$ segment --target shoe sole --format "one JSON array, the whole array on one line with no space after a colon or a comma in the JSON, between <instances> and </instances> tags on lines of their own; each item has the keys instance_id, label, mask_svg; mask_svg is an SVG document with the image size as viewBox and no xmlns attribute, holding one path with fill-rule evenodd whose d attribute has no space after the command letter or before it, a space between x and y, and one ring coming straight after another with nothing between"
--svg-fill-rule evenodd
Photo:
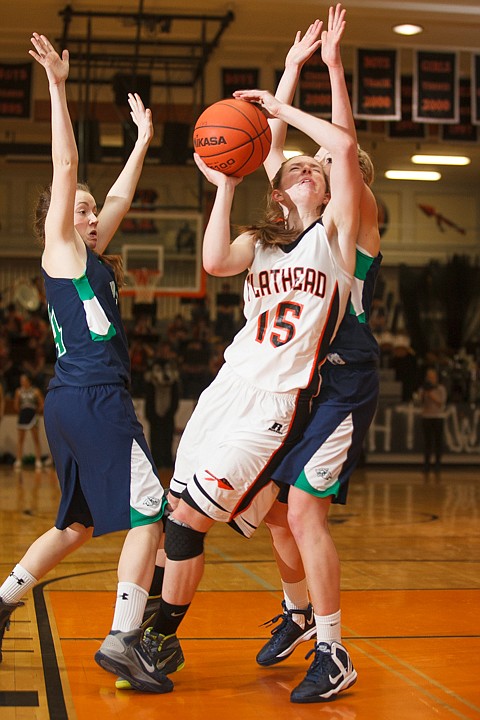
<instances>
[{"instance_id":1,"label":"shoe sole","mask_svg":"<svg viewBox=\"0 0 480 720\"><path fill-rule=\"evenodd\" d=\"M354 669L344 680L339 686L322 695L314 695L303 698L296 698L292 697L293 693L290 697L290 702L300 704L313 703L328 702L332 697L354 685L357 679L357 673Z\"/></svg>"},{"instance_id":2,"label":"shoe sole","mask_svg":"<svg viewBox=\"0 0 480 720\"><path fill-rule=\"evenodd\" d=\"M134 689L129 681L126 678L118 677L115 683L115 688L122 690L130 690ZM171 674L174 672L178 672L183 669L186 664L183 660L177 667L176 669L167 674Z\"/></svg>"},{"instance_id":3,"label":"shoe sole","mask_svg":"<svg viewBox=\"0 0 480 720\"><path fill-rule=\"evenodd\" d=\"M172 681L167 676L164 684L146 682L133 677L130 673L128 668L121 658L117 659L107 656L99 650L94 657L97 664L105 670L127 680L132 688L139 691L159 694L163 694L173 691L174 686Z\"/></svg>"},{"instance_id":4,"label":"shoe sole","mask_svg":"<svg viewBox=\"0 0 480 720\"><path fill-rule=\"evenodd\" d=\"M311 639L316 635L316 626L315 626L309 630L302 635L288 647L288 648L277 655L265 661L260 661L257 654L256 662L259 666L264 667L268 667L279 663L283 661L289 657L293 652L298 645Z\"/></svg>"}]
</instances>

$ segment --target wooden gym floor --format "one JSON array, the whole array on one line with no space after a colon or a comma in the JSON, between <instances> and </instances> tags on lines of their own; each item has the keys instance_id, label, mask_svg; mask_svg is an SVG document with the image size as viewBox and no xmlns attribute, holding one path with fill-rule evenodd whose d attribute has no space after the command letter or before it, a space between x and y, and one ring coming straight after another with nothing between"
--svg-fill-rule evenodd
<instances>
[{"instance_id":1,"label":"wooden gym floor","mask_svg":"<svg viewBox=\"0 0 480 720\"><path fill-rule=\"evenodd\" d=\"M304 658L312 643L303 644L281 665L268 669L257 667L254 656L270 633L260 625L280 611L280 585L265 528L248 542L224 526L214 527L207 540L207 566L200 588L179 634L186 657L186 668L173 676L175 692L162 696L115 690L114 677L97 666L92 658L111 625L116 583L116 565L123 534L93 540L46 577L27 598L25 606L14 614L10 630L5 636L0 674L0 720L92 720L102 718L148 720L167 716L189 720L221 717L243 720L257 716L265 720L469 720L480 717L480 684L478 678L480 650L480 485L478 468L446 469L426 477L420 470L376 467L356 471L347 506L333 508L330 525L342 560L342 614L344 639L358 672L358 683L331 703L298 706L289 702L289 690L301 680L309 663ZM52 525L59 495L53 470L16 472L0 466L0 581L5 577L30 542Z\"/></svg>"}]
</instances>

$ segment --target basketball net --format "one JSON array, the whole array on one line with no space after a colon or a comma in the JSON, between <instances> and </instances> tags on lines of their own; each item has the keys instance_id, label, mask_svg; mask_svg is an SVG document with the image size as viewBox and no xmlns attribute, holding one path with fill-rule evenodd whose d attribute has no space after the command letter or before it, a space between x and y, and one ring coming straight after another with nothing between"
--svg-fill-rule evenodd
<instances>
[{"instance_id":1,"label":"basketball net","mask_svg":"<svg viewBox=\"0 0 480 720\"><path fill-rule=\"evenodd\" d=\"M161 272L157 269L137 268L128 270L128 274L132 276L134 281L132 289L134 292L134 304L148 304L153 303L155 296L155 290L161 278Z\"/></svg>"}]
</instances>

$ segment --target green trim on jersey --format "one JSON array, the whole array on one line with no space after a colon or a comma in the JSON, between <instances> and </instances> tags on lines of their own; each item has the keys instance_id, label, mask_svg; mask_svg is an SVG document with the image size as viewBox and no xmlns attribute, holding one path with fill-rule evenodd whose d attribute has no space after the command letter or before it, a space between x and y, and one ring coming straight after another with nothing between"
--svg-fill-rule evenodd
<instances>
[{"instance_id":1,"label":"green trim on jersey","mask_svg":"<svg viewBox=\"0 0 480 720\"><path fill-rule=\"evenodd\" d=\"M54 342L56 348L57 358L63 356L67 351L63 341L63 329L58 323L53 307L48 304L48 314L50 323L52 330Z\"/></svg>"},{"instance_id":2,"label":"green trim on jersey","mask_svg":"<svg viewBox=\"0 0 480 720\"><path fill-rule=\"evenodd\" d=\"M349 314L355 316L360 324L365 324L366 320L366 315L362 305L363 287L365 279L375 259L375 258L362 252L357 246L356 251L356 262L349 304Z\"/></svg>"},{"instance_id":3,"label":"green trim on jersey","mask_svg":"<svg viewBox=\"0 0 480 720\"><path fill-rule=\"evenodd\" d=\"M130 507L130 518L131 528L152 524L161 520L163 516L166 503L166 498L164 503L162 501L162 506L159 512L152 516L148 516L141 513L133 507Z\"/></svg>"},{"instance_id":4,"label":"green trim on jersey","mask_svg":"<svg viewBox=\"0 0 480 720\"><path fill-rule=\"evenodd\" d=\"M320 491L315 489L308 481L306 477L305 472L302 470L294 485L295 487L300 489L316 497L320 497L337 496L340 488L340 483L338 479L332 486L325 490Z\"/></svg>"},{"instance_id":5,"label":"green trim on jersey","mask_svg":"<svg viewBox=\"0 0 480 720\"><path fill-rule=\"evenodd\" d=\"M71 279L77 291L78 295L84 306L85 313L90 334L93 341L107 341L116 335L116 329L108 319L94 292L85 273L79 278Z\"/></svg>"}]
</instances>

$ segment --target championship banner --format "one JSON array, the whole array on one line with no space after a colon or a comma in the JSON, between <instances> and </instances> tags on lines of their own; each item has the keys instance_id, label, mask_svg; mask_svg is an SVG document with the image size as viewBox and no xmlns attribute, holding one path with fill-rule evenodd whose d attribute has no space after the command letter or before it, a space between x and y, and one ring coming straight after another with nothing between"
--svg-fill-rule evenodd
<instances>
[{"instance_id":1,"label":"championship banner","mask_svg":"<svg viewBox=\"0 0 480 720\"><path fill-rule=\"evenodd\" d=\"M476 54L472 54L471 88L471 93L472 111L471 115L472 119L472 123L476 125L480 124L480 55Z\"/></svg>"},{"instance_id":2,"label":"championship banner","mask_svg":"<svg viewBox=\"0 0 480 720\"><path fill-rule=\"evenodd\" d=\"M478 134L476 125L472 124L471 101L471 81L467 78L461 78L459 86L459 124L449 124L441 126L441 136L442 140L452 142L476 142Z\"/></svg>"},{"instance_id":3,"label":"championship banner","mask_svg":"<svg viewBox=\"0 0 480 720\"><path fill-rule=\"evenodd\" d=\"M310 114L326 118L331 118L331 89L329 76L327 67L321 59L321 51L317 51L305 64L302 70L299 82L299 105L300 109Z\"/></svg>"},{"instance_id":4,"label":"championship banner","mask_svg":"<svg viewBox=\"0 0 480 720\"><path fill-rule=\"evenodd\" d=\"M459 123L458 75L458 54L454 52L442 53L438 52L416 51L414 61L413 120L417 122L442 123Z\"/></svg>"},{"instance_id":5,"label":"championship banner","mask_svg":"<svg viewBox=\"0 0 480 720\"><path fill-rule=\"evenodd\" d=\"M32 67L32 62L14 64L4 63L0 63L0 118L29 118L31 114L31 89Z\"/></svg>"},{"instance_id":6,"label":"championship banner","mask_svg":"<svg viewBox=\"0 0 480 720\"><path fill-rule=\"evenodd\" d=\"M259 76L259 72L258 68L222 68L222 98L230 98L234 91L244 89L256 89L259 85L258 80Z\"/></svg>"},{"instance_id":7,"label":"championship banner","mask_svg":"<svg viewBox=\"0 0 480 720\"><path fill-rule=\"evenodd\" d=\"M413 81L412 76L401 75L401 120L388 123L388 137L392 139L424 139L426 136L426 126L422 123L417 123L412 120L412 103Z\"/></svg>"},{"instance_id":8,"label":"championship banner","mask_svg":"<svg viewBox=\"0 0 480 720\"><path fill-rule=\"evenodd\" d=\"M357 132L365 132L369 131L369 124L367 120L359 119L358 117L354 117L354 124ZM348 93L351 105L352 105L353 89L353 74L345 72L345 79Z\"/></svg>"},{"instance_id":9,"label":"championship banner","mask_svg":"<svg viewBox=\"0 0 480 720\"><path fill-rule=\"evenodd\" d=\"M362 119L400 120L401 116L400 101L400 80L397 50L371 50L357 49L355 59L355 71L353 89L353 112L355 117Z\"/></svg>"}]
</instances>

